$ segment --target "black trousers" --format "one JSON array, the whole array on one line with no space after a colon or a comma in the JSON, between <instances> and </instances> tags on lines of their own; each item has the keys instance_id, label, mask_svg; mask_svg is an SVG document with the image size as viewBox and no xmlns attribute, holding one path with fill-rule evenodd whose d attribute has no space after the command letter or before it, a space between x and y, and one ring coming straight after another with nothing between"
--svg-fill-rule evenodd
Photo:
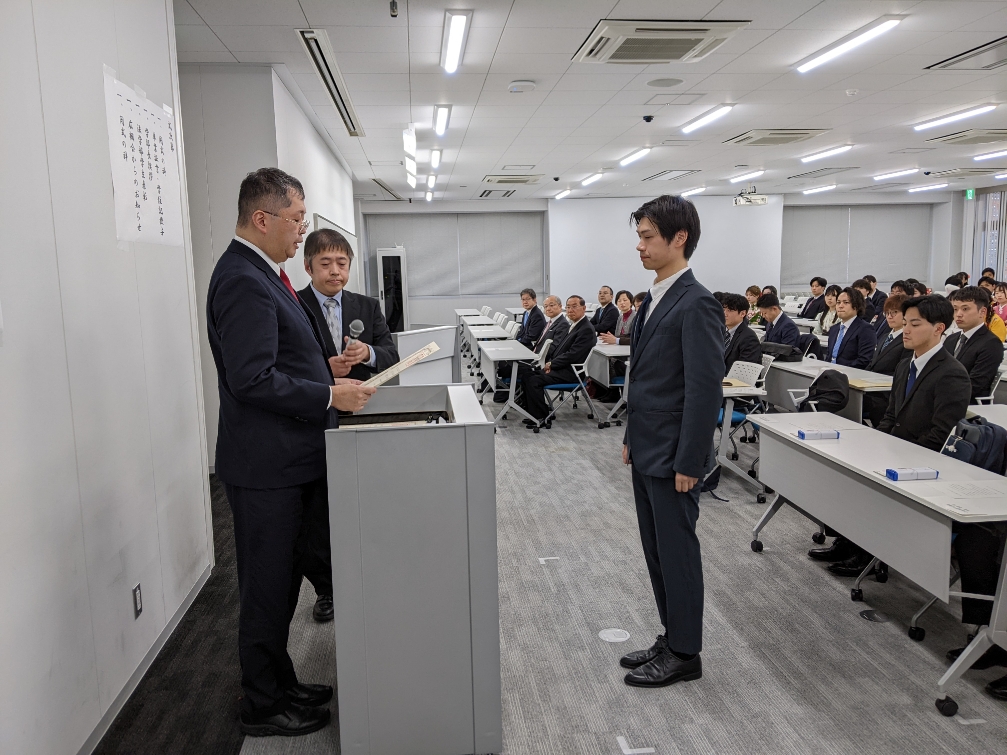
<instances>
[{"instance_id":1,"label":"black trousers","mask_svg":"<svg viewBox=\"0 0 1007 755\"><path fill-rule=\"evenodd\" d=\"M955 523L952 530L957 533L954 545L960 572L960 585L963 592L991 595L995 594L999 573L999 558L1002 547L1002 536L992 524L963 524ZM973 599L962 599L962 624L988 625L991 618L993 602Z\"/></svg>"},{"instance_id":2,"label":"black trousers","mask_svg":"<svg viewBox=\"0 0 1007 755\"><path fill-rule=\"evenodd\" d=\"M701 652L704 588L700 545L696 532L699 509L700 482L687 493L676 492L674 478L653 477L640 473L634 466L632 474L635 499L643 549L661 621L666 630L669 648L684 655Z\"/></svg>"},{"instance_id":3,"label":"black trousers","mask_svg":"<svg viewBox=\"0 0 1007 755\"><path fill-rule=\"evenodd\" d=\"M233 513L240 603L238 640L243 692L242 710L249 714L270 715L286 708L285 691L298 682L287 648L289 625L294 613L305 568L311 568L308 556L308 537L311 515L316 506L327 506L326 479L322 478L306 484L291 487L264 490L225 485L225 492Z\"/></svg>"},{"instance_id":4,"label":"black trousers","mask_svg":"<svg viewBox=\"0 0 1007 755\"><path fill-rule=\"evenodd\" d=\"M519 374L524 386L524 403L529 413L534 417L540 420L545 418L549 412L549 406L545 394L545 385L577 383L577 377L572 367L565 367L554 369L548 374L535 368L528 368L523 365L519 367Z\"/></svg>"},{"instance_id":5,"label":"black trousers","mask_svg":"<svg viewBox=\"0 0 1007 755\"><path fill-rule=\"evenodd\" d=\"M333 596L329 514L327 492L324 500L304 511L307 522L307 540L308 548L304 563L304 576L312 585L317 596Z\"/></svg>"}]
</instances>

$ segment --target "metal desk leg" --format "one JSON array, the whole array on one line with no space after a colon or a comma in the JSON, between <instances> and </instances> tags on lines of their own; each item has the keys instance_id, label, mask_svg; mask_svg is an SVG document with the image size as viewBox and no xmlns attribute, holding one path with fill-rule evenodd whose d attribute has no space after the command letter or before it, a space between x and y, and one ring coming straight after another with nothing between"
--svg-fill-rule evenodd
<instances>
[{"instance_id":1,"label":"metal desk leg","mask_svg":"<svg viewBox=\"0 0 1007 755\"><path fill-rule=\"evenodd\" d=\"M516 399L516 389L518 378L518 361L513 361L512 366L511 379L508 394L508 400L494 419L494 423L499 423L502 417L509 411L516 411L517 413L530 420L537 421L533 416L517 404Z\"/></svg>"},{"instance_id":2,"label":"metal desk leg","mask_svg":"<svg viewBox=\"0 0 1007 755\"><path fill-rule=\"evenodd\" d=\"M722 468L732 471L744 482L754 487L760 494L764 494L764 486L757 480L749 476L728 457L730 443L731 419L733 412L734 401L733 397L725 398L723 418L721 425L721 434L720 443L717 454L717 461Z\"/></svg>"},{"instance_id":3,"label":"metal desk leg","mask_svg":"<svg viewBox=\"0 0 1007 755\"><path fill-rule=\"evenodd\" d=\"M759 539L759 535L761 531L782 507L786 501L780 494L776 494L776 496L756 525L753 531L753 539L751 543L752 550L758 553L763 551L763 544Z\"/></svg>"},{"instance_id":4,"label":"metal desk leg","mask_svg":"<svg viewBox=\"0 0 1007 755\"><path fill-rule=\"evenodd\" d=\"M837 414L862 425L863 413L863 402L864 392L854 389L850 389L849 394L849 399L846 407Z\"/></svg>"}]
</instances>

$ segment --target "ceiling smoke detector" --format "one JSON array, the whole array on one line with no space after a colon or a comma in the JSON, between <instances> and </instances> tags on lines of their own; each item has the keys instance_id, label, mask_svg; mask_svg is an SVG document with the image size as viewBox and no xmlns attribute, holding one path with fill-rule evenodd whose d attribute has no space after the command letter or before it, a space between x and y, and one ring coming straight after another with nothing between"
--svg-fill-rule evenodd
<instances>
[{"instance_id":1,"label":"ceiling smoke detector","mask_svg":"<svg viewBox=\"0 0 1007 755\"><path fill-rule=\"evenodd\" d=\"M647 82L647 86L657 88L670 88L678 86L683 83L683 79L671 78L659 78Z\"/></svg>"},{"instance_id":2,"label":"ceiling smoke detector","mask_svg":"<svg viewBox=\"0 0 1007 755\"><path fill-rule=\"evenodd\" d=\"M655 64L701 60L751 22L699 22L602 19L598 23L571 59L575 62L585 62L627 64Z\"/></svg>"},{"instance_id":3,"label":"ceiling smoke detector","mask_svg":"<svg viewBox=\"0 0 1007 755\"><path fill-rule=\"evenodd\" d=\"M535 82L528 80L516 80L508 83L508 91L512 93L521 93L533 91L535 90L536 86Z\"/></svg>"}]
</instances>

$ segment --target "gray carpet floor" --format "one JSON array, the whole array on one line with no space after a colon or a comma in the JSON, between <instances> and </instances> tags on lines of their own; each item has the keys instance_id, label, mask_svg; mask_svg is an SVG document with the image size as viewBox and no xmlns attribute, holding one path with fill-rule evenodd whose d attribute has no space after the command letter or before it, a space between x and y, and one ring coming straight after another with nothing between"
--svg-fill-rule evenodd
<instances>
[{"instance_id":1,"label":"gray carpet floor","mask_svg":"<svg viewBox=\"0 0 1007 755\"><path fill-rule=\"evenodd\" d=\"M628 650L650 645L660 628L638 538L629 472L620 462L621 428L600 429L579 410L565 409L551 430L534 435L513 420L496 435L504 749L506 755L617 755L627 749L652 748L656 755L754 753L1007 753L1007 705L988 697L981 688L1007 670L969 671L951 692L961 707L957 718L943 718L934 707L936 681L946 667L945 650L965 643L958 602L935 606L922 620L927 638L919 644L906 637L909 618L928 596L895 572L886 584L864 582L865 603L853 603L848 595L852 580L835 578L806 556L814 526L786 507L763 532L764 553L750 551L751 529L765 507L755 502L753 491L726 473L717 492L726 502L702 494L699 533L703 549L706 598L702 680L657 690L627 688L617 658ZM291 652L303 680L335 682L332 625L314 625L309 614L314 595L306 586L291 632ZM246 738L241 753L338 753L338 724L312 736L291 740ZM605 643L597 634L607 628L624 629L632 637L625 643ZM876 624L859 615L872 608L888 621ZM744 466L758 448L739 444Z\"/></svg>"}]
</instances>

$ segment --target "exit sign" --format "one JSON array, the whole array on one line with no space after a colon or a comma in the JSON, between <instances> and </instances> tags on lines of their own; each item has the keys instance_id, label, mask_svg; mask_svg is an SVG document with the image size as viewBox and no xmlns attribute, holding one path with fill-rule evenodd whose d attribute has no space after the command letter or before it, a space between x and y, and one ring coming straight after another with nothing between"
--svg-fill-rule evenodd
<instances>
[{"instance_id":1,"label":"exit sign","mask_svg":"<svg viewBox=\"0 0 1007 755\"><path fill-rule=\"evenodd\" d=\"M975 196L975 190L970 188L966 190L966 199L969 200L973 200Z\"/></svg>"}]
</instances>

